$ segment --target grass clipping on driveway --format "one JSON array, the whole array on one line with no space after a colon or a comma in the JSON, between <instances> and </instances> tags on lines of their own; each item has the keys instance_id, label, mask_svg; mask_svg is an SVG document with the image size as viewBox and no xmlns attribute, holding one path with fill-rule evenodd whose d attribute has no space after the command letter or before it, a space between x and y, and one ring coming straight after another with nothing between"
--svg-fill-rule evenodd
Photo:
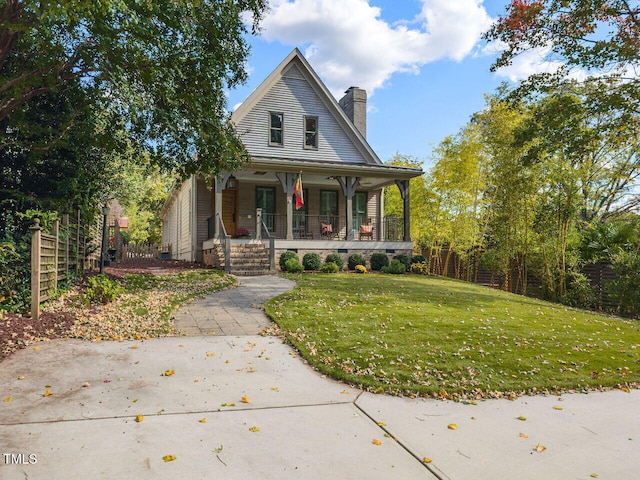
<instances>
[{"instance_id":1,"label":"grass clipping on driveway","mask_svg":"<svg viewBox=\"0 0 640 480\"><path fill-rule=\"evenodd\" d=\"M286 336L313 366L334 377L379 393L431 396L458 400L563 391L637 387L640 380L640 322L595 314L454 280L417 276L304 274L291 276L298 284L297 288L267 303L266 311L278 324Z\"/></svg>"},{"instance_id":2,"label":"grass clipping on driveway","mask_svg":"<svg viewBox=\"0 0 640 480\"><path fill-rule=\"evenodd\" d=\"M173 310L181 304L193 298L223 289L234 284L235 280L231 277L215 270L202 269L161 275L145 274L127 274L122 282L125 292L108 304L93 306L87 309L83 302L83 298L80 293L70 302L66 299L64 308L69 308L69 303L75 304L76 321L67 336L92 340L117 340L149 338L176 334L173 325ZM56 302L46 308L57 309Z\"/></svg>"}]
</instances>

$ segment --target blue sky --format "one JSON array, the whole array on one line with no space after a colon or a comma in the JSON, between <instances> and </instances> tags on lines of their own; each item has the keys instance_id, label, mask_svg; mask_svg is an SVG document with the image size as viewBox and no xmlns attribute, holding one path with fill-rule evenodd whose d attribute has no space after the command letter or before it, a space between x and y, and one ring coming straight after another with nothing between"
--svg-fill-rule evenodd
<instances>
[{"instance_id":1,"label":"blue sky","mask_svg":"<svg viewBox=\"0 0 640 480\"><path fill-rule=\"evenodd\" d=\"M388 161L397 153L417 158L428 168L432 151L446 136L457 133L473 113L483 109L485 94L494 92L501 83L516 81L540 69L541 56L524 57L507 70L491 74L489 69L496 56L497 45L487 46L480 37L496 17L505 11L506 0L270 0L270 10L262 21L263 30L259 36L249 38L252 49L248 62L249 79L246 85L229 92L228 105L232 108L242 102L295 47L299 48L328 87L338 99L350 85L365 88L369 94L367 136L369 142L382 161Z\"/></svg>"}]
</instances>

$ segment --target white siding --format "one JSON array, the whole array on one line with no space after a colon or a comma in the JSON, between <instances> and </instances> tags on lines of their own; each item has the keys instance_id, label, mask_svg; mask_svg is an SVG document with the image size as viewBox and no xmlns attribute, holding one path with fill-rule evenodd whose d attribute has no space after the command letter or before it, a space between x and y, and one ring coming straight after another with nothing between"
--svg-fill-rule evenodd
<instances>
[{"instance_id":1,"label":"white siding","mask_svg":"<svg viewBox=\"0 0 640 480\"><path fill-rule=\"evenodd\" d=\"M237 130L251 156L320 161L339 161L351 163L366 163L353 142L313 89L296 68L291 68L262 98L243 119L237 126ZM284 112L284 146L269 146L269 112ZM304 149L304 131L303 120L305 115L318 116L318 150Z\"/></svg>"}]
</instances>

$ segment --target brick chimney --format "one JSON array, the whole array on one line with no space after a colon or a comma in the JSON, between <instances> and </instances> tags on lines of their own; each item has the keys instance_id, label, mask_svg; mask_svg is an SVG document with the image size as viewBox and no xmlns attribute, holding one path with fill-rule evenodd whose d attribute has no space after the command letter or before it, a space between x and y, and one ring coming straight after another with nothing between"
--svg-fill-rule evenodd
<instances>
[{"instance_id":1,"label":"brick chimney","mask_svg":"<svg viewBox=\"0 0 640 480\"><path fill-rule=\"evenodd\" d=\"M344 97L339 100L339 104L347 116L352 122L358 131L366 138L366 119L367 95L366 91L357 87L350 87L345 93Z\"/></svg>"}]
</instances>

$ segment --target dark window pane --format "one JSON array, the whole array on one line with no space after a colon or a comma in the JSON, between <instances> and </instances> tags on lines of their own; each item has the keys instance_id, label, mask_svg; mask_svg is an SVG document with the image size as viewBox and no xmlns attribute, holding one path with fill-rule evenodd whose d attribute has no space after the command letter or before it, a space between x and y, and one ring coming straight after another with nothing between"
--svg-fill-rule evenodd
<instances>
[{"instance_id":1,"label":"dark window pane","mask_svg":"<svg viewBox=\"0 0 640 480\"><path fill-rule=\"evenodd\" d=\"M273 143L278 144L282 144L282 131L273 129L271 131L270 142Z\"/></svg>"}]
</instances>

